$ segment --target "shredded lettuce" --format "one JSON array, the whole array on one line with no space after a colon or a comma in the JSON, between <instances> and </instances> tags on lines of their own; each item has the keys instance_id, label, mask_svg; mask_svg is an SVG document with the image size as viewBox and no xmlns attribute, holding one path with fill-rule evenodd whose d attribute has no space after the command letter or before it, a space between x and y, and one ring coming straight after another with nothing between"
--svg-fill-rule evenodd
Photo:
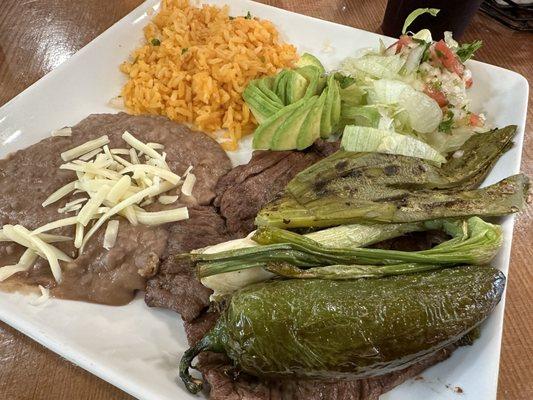
<instances>
[{"instance_id":1,"label":"shredded lettuce","mask_svg":"<svg viewBox=\"0 0 533 400\"><path fill-rule=\"evenodd\" d=\"M356 70L364 74L373 78L393 78L397 77L405 62L400 55L389 55L391 56L384 55L368 54L358 58L348 58L343 64L342 68L351 74Z\"/></svg>"},{"instance_id":2,"label":"shredded lettuce","mask_svg":"<svg viewBox=\"0 0 533 400\"><path fill-rule=\"evenodd\" d=\"M382 79L374 81L373 88L369 93L369 103L375 104L396 105L401 110L405 111L408 116L408 125L413 129L420 133L427 133L435 131L438 127L442 120L442 111L437 102L422 92L418 91L402 81ZM404 120L400 122L404 127L407 121Z\"/></svg>"},{"instance_id":3,"label":"shredded lettuce","mask_svg":"<svg viewBox=\"0 0 533 400\"><path fill-rule=\"evenodd\" d=\"M397 133L392 131L360 126L346 126L343 135L341 143L342 148L347 151L360 152L372 152L402 155L410 157L414 157L428 160L440 165L447 161L442 155L430 146L423 142L413 137Z\"/></svg>"}]
</instances>

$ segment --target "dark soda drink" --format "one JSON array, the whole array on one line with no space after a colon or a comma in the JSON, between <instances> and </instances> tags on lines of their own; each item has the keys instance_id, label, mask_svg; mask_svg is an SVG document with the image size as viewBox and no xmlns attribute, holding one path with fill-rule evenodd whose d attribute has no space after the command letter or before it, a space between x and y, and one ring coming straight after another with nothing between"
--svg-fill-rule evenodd
<instances>
[{"instance_id":1,"label":"dark soda drink","mask_svg":"<svg viewBox=\"0 0 533 400\"><path fill-rule=\"evenodd\" d=\"M409 26L408 30L416 33L418 31L425 28L430 30L434 39L438 40L442 38L445 31L452 31L455 38L460 38L483 0L388 0L388 2L382 25L382 29L385 35L395 37L401 35L402 28L407 17L412 11L418 8L436 8L441 10L436 17L426 14L420 16Z\"/></svg>"}]
</instances>

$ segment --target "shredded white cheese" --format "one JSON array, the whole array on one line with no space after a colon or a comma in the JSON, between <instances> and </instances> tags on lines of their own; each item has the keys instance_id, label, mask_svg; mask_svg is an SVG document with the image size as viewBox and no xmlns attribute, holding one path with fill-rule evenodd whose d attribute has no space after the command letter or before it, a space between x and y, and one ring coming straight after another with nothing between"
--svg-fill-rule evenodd
<instances>
[{"instance_id":1,"label":"shredded white cheese","mask_svg":"<svg viewBox=\"0 0 533 400\"><path fill-rule=\"evenodd\" d=\"M122 137L131 148L109 149L109 138L105 136L95 139L62 153L61 157L66 163L61 165L59 169L75 171L78 180L58 189L42 204L45 206L57 201L73 191L77 193L86 193L89 197L68 202L59 212L80 211L76 217L62 219L44 225L28 234L31 240L27 236L23 227L13 230L7 235L0 230L0 239L13 240L9 236L17 233L16 241L29 249L33 249L37 255L48 259L56 279L60 279L59 260L70 261L69 257L48 243L52 242L52 238L45 238L44 232L66 226L76 225L74 244L81 254L85 245L98 229L114 215L119 215L127 219L132 225L142 224L155 225L181 220L188 218L188 209L184 207L154 213L145 211L142 207L152 204L156 200L166 205L175 203L179 198L179 186L184 194L191 195L196 179L191 166L184 172L185 181L178 175L171 171L166 162L167 153L159 154L157 150L164 150L164 145L157 143L144 143L125 131ZM118 221L109 221L104 236L105 248L112 248L118 234ZM174 189L177 195L162 195ZM129 156L129 160L118 155ZM144 163L139 159L143 155ZM95 218L95 223L90 225ZM85 235L85 227L88 231Z\"/></svg>"},{"instance_id":2,"label":"shredded white cheese","mask_svg":"<svg viewBox=\"0 0 533 400\"><path fill-rule=\"evenodd\" d=\"M177 175L167 169L150 165L144 164L138 164L127 167L120 171L121 174L140 172L147 173L157 176L175 185L176 185L180 182L181 178Z\"/></svg>"},{"instance_id":3,"label":"shredded white cheese","mask_svg":"<svg viewBox=\"0 0 533 400\"><path fill-rule=\"evenodd\" d=\"M139 151L153 158L158 159L162 159L161 155L155 150L149 146L145 144L133 136L133 135L126 131L122 136L122 137L130 146Z\"/></svg>"},{"instance_id":4,"label":"shredded white cheese","mask_svg":"<svg viewBox=\"0 0 533 400\"><path fill-rule=\"evenodd\" d=\"M77 204L72 206L60 208L58 210L59 213L66 213L75 212L81 209L82 208L82 204Z\"/></svg>"},{"instance_id":5,"label":"shredded white cheese","mask_svg":"<svg viewBox=\"0 0 533 400\"><path fill-rule=\"evenodd\" d=\"M112 203L118 203L128 191L131 186L131 178L127 175L125 175L115 183L111 188L107 195L106 199Z\"/></svg>"},{"instance_id":6,"label":"shredded white cheese","mask_svg":"<svg viewBox=\"0 0 533 400\"><path fill-rule=\"evenodd\" d=\"M151 142L146 143L146 145L153 149L157 150L161 150L165 148L165 146L163 144Z\"/></svg>"},{"instance_id":7,"label":"shredded white cheese","mask_svg":"<svg viewBox=\"0 0 533 400\"><path fill-rule=\"evenodd\" d=\"M62 255L62 257L70 262L71 258L67 256L59 250L46 243L36 236L32 235L30 231L20 225L4 225L3 229L5 234L13 240L23 246L36 251L40 254L44 255L48 262L54 277L57 282L61 282L62 274L59 262L58 255Z\"/></svg>"},{"instance_id":8,"label":"shredded white cheese","mask_svg":"<svg viewBox=\"0 0 533 400\"><path fill-rule=\"evenodd\" d=\"M106 230L104 235L104 239L103 246L105 249L109 250L115 246L116 240L118 236L119 226L119 221L117 220L112 220L107 223L107 225Z\"/></svg>"},{"instance_id":9,"label":"shredded white cheese","mask_svg":"<svg viewBox=\"0 0 533 400\"><path fill-rule=\"evenodd\" d=\"M170 195L163 195L158 197L158 201L160 204L167 205L175 203L179 198L179 195L172 196Z\"/></svg>"},{"instance_id":10,"label":"shredded white cheese","mask_svg":"<svg viewBox=\"0 0 533 400\"><path fill-rule=\"evenodd\" d=\"M19 260L17 264L13 265L8 265L0 268L0 283L16 273L26 271L34 264L38 257L37 253L31 249L27 249L22 255Z\"/></svg>"},{"instance_id":11,"label":"shredded white cheese","mask_svg":"<svg viewBox=\"0 0 533 400\"><path fill-rule=\"evenodd\" d=\"M96 156L103 151L102 148L99 148L94 150L79 157L80 160L84 161L88 161L92 159L92 158Z\"/></svg>"},{"instance_id":12,"label":"shredded white cheese","mask_svg":"<svg viewBox=\"0 0 533 400\"><path fill-rule=\"evenodd\" d=\"M84 227L81 223L77 223L76 226L75 234L74 243L75 248L79 249L80 248L82 244L84 231Z\"/></svg>"},{"instance_id":13,"label":"shredded white cheese","mask_svg":"<svg viewBox=\"0 0 533 400\"><path fill-rule=\"evenodd\" d=\"M144 225L158 225L173 222L175 222L189 218L189 215L187 207L181 207L179 208L170 210L154 212L136 211L136 214L139 222Z\"/></svg>"},{"instance_id":14,"label":"shredded white cheese","mask_svg":"<svg viewBox=\"0 0 533 400\"><path fill-rule=\"evenodd\" d=\"M196 177L193 173L189 172L185 178L185 180L181 188L181 192L185 195L187 196L191 196L192 192L194 186L196 181Z\"/></svg>"},{"instance_id":15,"label":"shredded white cheese","mask_svg":"<svg viewBox=\"0 0 533 400\"><path fill-rule=\"evenodd\" d=\"M72 131L71 127L65 127L63 128L51 131L51 136L56 137L69 137L72 135Z\"/></svg>"},{"instance_id":16,"label":"shredded white cheese","mask_svg":"<svg viewBox=\"0 0 533 400\"><path fill-rule=\"evenodd\" d=\"M44 287L40 285L38 286L41 292L41 296L36 299L30 303L31 305L35 306L39 306L46 303L50 298L50 291L48 288L44 288Z\"/></svg>"},{"instance_id":17,"label":"shredded white cheese","mask_svg":"<svg viewBox=\"0 0 533 400\"><path fill-rule=\"evenodd\" d=\"M59 200L74 190L75 190L76 186L76 182L74 181L75 182L71 182L60 188L50 195L42 204L43 208Z\"/></svg>"},{"instance_id":18,"label":"shredded white cheese","mask_svg":"<svg viewBox=\"0 0 533 400\"><path fill-rule=\"evenodd\" d=\"M130 155L130 150L125 148L117 148L115 149L111 149L111 154L116 155Z\"/></svg>"},{"instance_id":19,"label":"shredded white cheese","mask_svg":"<svg viewBox=\"0 0 533 400\"><path fill-rule=\"evenodd\" d=\"M84 206L81 210L78 215L78 222L87 227L87 225L97 212L98 208L102 205L111 188L105 184L104 186L100 187L96 193Z\"/></svg>"},{"instance_id":20,"label":"shredded white cheese","mask_svg":"<svg viewBox=\"0 0 533 400\"><path fill-rule=\"evenodd\" d=\"M36 236L44 232L45 232L62 227L76 224L78 221L78 219L75 215L74 217L70 217L54 221L44 225L36 229L31 233L35 236Z\"/></svg>"},{"instance_id":21,"label":"shredded white cheese","mask_svg":"<svg viewBox=\"0 0 533 400\"><path fill-rule=\"evenodd\" d=\"M109 143L109 139L107 135L87 142L81 145L61 153L61 158L66 162L73 160L102 146Z\"/></svg>"}]
</instances>

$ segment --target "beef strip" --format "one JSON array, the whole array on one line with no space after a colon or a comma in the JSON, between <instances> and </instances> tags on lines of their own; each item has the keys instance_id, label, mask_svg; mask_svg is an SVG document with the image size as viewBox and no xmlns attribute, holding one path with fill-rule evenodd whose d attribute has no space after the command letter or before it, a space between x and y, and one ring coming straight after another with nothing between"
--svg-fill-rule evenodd
<instances>
[{"instance_id":1,"label":"beef strip","mask_svg":"<svg viewBox=\"0 0 533 400\"><path fill-rule=\"evenodd\" d=\"M381 395L409 379L418 375L428 367L444 360L450 356L456 346L451 346L437 352L427 359L402 370L377 377L357 380L332 380L328 381L320 380L290 379L271 381L263 381L255 377L245 374L235 374L231 365L222 356L207 352L198 366L210 388L209 399L214 400L349 400L378 400Z\"/></svg>"},{"instance_id":2,"label":"beef strip","mask_svg":"<svg viewBox=\"0 0 533 400\"><path fill-rule=\"evenodd\" d=\"M252 158L248 164L239 166L220 179L216 189L217 196L214 205L220 209L220 214L225 218L229 232L244 236L254 229L254 219L261 208L278 194L296 174L318 161L323 156L312 150L307 152L285 151L276 152L266 151L254 151Z\"/></svg>"},{"instance_id":3,"label":"beef strip","mask_svg":"<svg viewBox=\"0 0 533 400\"><path fill-rule=\"evenodd\" d=\"M212 291L201 284L199 280L195 277L192 265L182 260L178 262L174 259L174 255L188 252L192 250L223 242L234 238L227 231L223 220L212 207L196 207L189 210L190 219L172 225L169 229L169 238L165 258L157 275L147 282L145 300L146 304L152 307L161 307L170 309L180 313L184 320L189 321L195 318L207 307Z\"/></svg>"},{"instance_id":4,"label":"beef strip","mask_svg":"<svg viewBox=\"0 0 533 400\"><path fill-rule=\"evenodd\" d=\"M49 222L67 217L56 210L76 197L69 196L47 207L42 207L42 202L58 188L76 179L75 172L58 169L63 162L59 153L103 135L108 135L111 149L127 147L121 136L126 130L144 142L154 142L164 144L167 155L166 161L172 171L181 175L191 164L197 179L191 197L187 199L188 205L209 204L215 196L215 185L219 178L231 169L230 160L217 143L206 135L157 116L134 116L121 113L91 115L72 128L72 135L68 137L50 137L23 150L14 153L0 161L0 227L6 224L20 224L29 229L34 229ZM166 246L168 235L164 227L132 226L122 219L115 247L108 251L102 247L103 228L88 242L84 254L72 263L63 264L64 280L57 289L46 260L39 259L30 271L13 276L0 285L1 289L14 290L37 284L52 288L52 294L58 297L117 305L125 304L132 300L136 290L144 288L146 278L155 273ZM15 264L23 251L22 247L8 242L0 243L0 266ZM58 243L57 247L74 257L76 253L72 242ZM73 237L74 227L65 227L52 232ZM172 227L173 232L180 228Z\"/></svg>"}]
</instances>

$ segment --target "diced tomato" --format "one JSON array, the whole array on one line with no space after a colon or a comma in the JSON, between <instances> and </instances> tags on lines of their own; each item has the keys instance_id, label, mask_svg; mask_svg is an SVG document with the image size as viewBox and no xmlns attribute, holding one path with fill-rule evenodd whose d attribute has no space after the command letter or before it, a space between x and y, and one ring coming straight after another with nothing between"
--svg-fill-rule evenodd
<instances>
[{"instance_id":1,"label":"diced tomato","mask_svg":"<svg viewBox=\"0 0 533 400\"><path fill-rule=\"evenodd\" d=\"M406 35L401 35L398 41L393 44L387 48L387 53L388 55L392 55L392 51L394 51L394 54L398 54L402 49L405 45L406 46L412 42L412 38L410 36Z\"/></svg>"},{"instance_id":2,"label":"diced tomato","mask_svg":"<svg viewBox=\"0 0 533 400\"><path fill-rule=\"evenodd\" d=\"M436 101L441 108L447 105L448 101L446 97L443 92L437 89L425 86L427 87L424 89L424 93Z\"/></svg>"},{"instance_id":3,"label":"diced tomato","mask_svg":"<svg viewBox=\"0 0 533 400\"><path fill-rule=\"evenodd\" d=\"M469 117L469 124L472 126L476 127L480 127L484 124L483 123L481 119L480 116L474 113L471 113Z\"/></svg>"},{"instance_id":4,"label":"diced tomato","mask_svg":"<svg viewBox=\"0 0 533 400\"><path fill-rule=\"evenodd\" d=\"M469 78L465 83L466 88L470 88L473 84L473 79L471 78Z\"/></svg>"},{"instance_id":5,"label":"diced tomato","mask_svg":"<svg viewBox=\"0 0 533 400\"><path fill-rule=\"evenodd\" d=\"M412 43L412 39L410 36L406 35L401 35L399 39L396 44L396 54L398 54L404 46L406 46Z\"/></svg>"},{"instance_id":6,"label":"diced tomato","mask_svg":"<svg viewBox=\"0 0 533 400\"><path fill-rule=\"evenodd\" d=\"M446 44L443 39L435 44L432 52L432 56L438 60L446 69L457 74L457 75L462 76L464 70L464 66L450 48Z\"/></svg>"}]
</instances>

